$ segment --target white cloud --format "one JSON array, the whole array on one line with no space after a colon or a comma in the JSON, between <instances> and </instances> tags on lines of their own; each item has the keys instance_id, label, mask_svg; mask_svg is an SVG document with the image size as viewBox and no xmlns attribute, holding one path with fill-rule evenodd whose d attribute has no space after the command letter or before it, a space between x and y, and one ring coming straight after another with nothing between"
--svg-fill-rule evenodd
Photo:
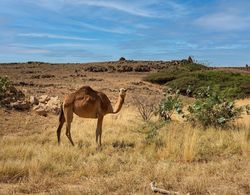
<instances>
[{"instance_id":1,"label":"white cloud","mask_svg":"<svg viewBox=\"0 0 250 195\"><path fill-rule=\"evenodd\" d=\"M141 8L137 5L133 3L127 3L116 1L97 1L99 0L86 1L76 0L72 2L76 2L80 4L84 4L86 5L100 7L107 8L111 9L128 13L134 15L146 17L156 17L158 16L154 13L148 10Z\"/></svg>"},{"instance_id":2,"label":"white cloud","mask_svg":"<svg viewBox=\"0 0 250 195\"><path fill-rule=\"evenodd\" d=\"M105 27L107 28L97 26L90 24L82 22L78 24L80 25L79 26L85 27L90 29L100 31L114 33L122 34L126 34L131 33L130 31L126 29L121 27L115 28L111 28Z\"/></svg>"},{"instance_id":3,"label":"white cloud","mask_svg":"<svg viewBox=\"0 0 250 195\"><path fill-rule=\"evenodd\" d=\"M50 52L48 50L38 49L16 49L16 51L14 52L21 54L46 54Z\"/></svg>"},{"instance_id":4,"label":"white cloud","mask_svg":"<svg viewBox=\"0 0 250 195\"><path fill-rule=\"evenodd\" d=\"M196 19L194 23L199 26L209 29L220 31L231 31L244 30L249 28L250 26L250 18L249 11L250 5L248 0L234 1L236 0L223 0L215 3L210 6L205 12L208 14L205 14Z\"/></svg>"},{"instance_id":5,"label":"white cloud","mask_svg":"<svg viewBox=\"0 0 250 195\"><path fill-rule=\"evenodd\" d=\"M11 44L9 45L8 45L1 47L0 48L1 53L7 53L24 54L45 54L49 53L49 51L45 49L28 47L24 46L24 47L20 45Z\"/></svg>"},{"instance_id":6,"label":"white cloud","mask_svg":"<svg viewBox=\"0 0 250 195\"><path fill-rule=\"evenodd\" d=\"M134 2L128 3L130 2L122 1L116 1L108 0L110 1L98 0L52 0L54 1L48 0L35 0L37 1L30 0L26 0L26 2L30 3L35 4L40 7L43 7L47 9L57 11L61 9L65 6L66 7L69 5L81 5L92 6L110 9L125 12L133 15L145 17L157 17L151 11L147 10Z\"/></svg>"},{"instance_id":7,"label":"white cloud","mask_svg":"<svg viewBox=\"0 0 250 195\"><path fill-rule=\"evenodd\" d=\"M199 18L194 23L202 27L218 30L223 31L238 30L242 30L250 27L250 17L247 17L230 13L216 13L204 16L203 16Z\"/></svg>"},{"instance_id":8,"label":"white cloud","mask_svg":"<svg viewBox=\"0 0 250 195\"><path fill-rule=\"evenodd\" d=\"M48 0L35 0L37 1L30 0L26 0L26 2L34 4L38 6L46 9L61 12L59 11L70 6L75 6L79 5L79 9L81 9L81 5L86 6L101 8L107 9L111 10L125 13L136 16L152 18L160 18L179 17L183 15L187 14L188 10L186 5L182 3L178 3L173 0L146 0L148 1L134 0L128 1L122 0L52 0L54 1ZM163 8L156 10L154 8L155 6Z\"/></svg>"},{"instance_id":9,"label":"white cloud","mask_svg":"<svg viewBox=\"0 0 250 195\"><path fill-rule=\"evenodd\" d=\"M57 35L53 34L43 33L21 33L19 34L18 35L18 36L27 37L45 38L63 39L72 40L87 41L92 41L97 39L88 38L86 38L71 36Z\"/></svg>"}]
</instances>

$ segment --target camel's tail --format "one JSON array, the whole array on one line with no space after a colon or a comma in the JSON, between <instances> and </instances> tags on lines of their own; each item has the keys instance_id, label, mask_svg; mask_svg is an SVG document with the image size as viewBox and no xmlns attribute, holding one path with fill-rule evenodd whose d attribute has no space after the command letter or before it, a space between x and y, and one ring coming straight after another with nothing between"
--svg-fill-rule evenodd
<instances>
[{"instance_id":1,"label":"camel's tail","mask_svg":"<svg viewBox=\"0 0 250 195\"><path fill-rule=\"evenodd\" d=\"M59 117L59 125L57 129L57 132L58 144L60 144L60 140L61 130L65 121L65 118L63 108L63 104L61 104L61 107Z\"/></svg>"},{"instance_id":2,"label":"camel's tail","mask_svg":"<svg viewBox=\"0 0 250 195\"><path fill-rule=\"evenodd\" d=\"M61 104L60 109L59 119L59 123L63 121L65 121L63 108L63 104Z\"/></svg>"}]
</instances>

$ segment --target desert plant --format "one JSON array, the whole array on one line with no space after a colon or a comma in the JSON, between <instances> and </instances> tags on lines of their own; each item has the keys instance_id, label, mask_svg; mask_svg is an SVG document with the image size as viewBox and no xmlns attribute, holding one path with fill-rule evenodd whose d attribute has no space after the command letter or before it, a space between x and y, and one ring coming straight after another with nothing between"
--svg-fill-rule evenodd
<instances>
[{"instance_id":1,"label":"desert plant","mask_svg":"<svg viewBox=\"0 0 250 195\"><path fill-rule=\"evenodd\" d=\"M155 110L155 101L153 101L153 100L141 97L136 97L135 99L134 97L134 102L137 109L140 115L144 121L149 121L153 115Z\"/></svg>"},{"instance_id":2,"label":"desert plant","mask_svg":"<svg viewBox=\"0 0 250 195\"><path fill-rule=\"evenodd\" d=\"M0 77L0 94L1 94L8 90L11 85L11 81L7 78L9 77Z\"/></svg>"},{"instance_id":3,"label":"desert plant","mask_svg":"<svg viewBox=\"0 0 250 195\"><path fill-rule=\"evenodd\" d=\"M159 107L156 113L157 114L159 114L160 118L164 120L164 121L168 121L172 119L171 118L172 114L176 111L179 114L183 114L182 110L182 106L183 106L179 96L179 92L177 91L175 91L177 92L172 94L171 91L168 91L168 92L164 94L164 98L161 101L159 105Z\"/></svg>"},{"instance_id":4,"label":"desert plant","mask_svg":"<svg viewBox=\"0 0 250 195\"><path fill-rule=\"evenodd\" d=\"M217 93L213 91L208 87L206 90L203 90L198 93L197 99L194 104L193 104L188 108L189 114L187 117L189 121L190 121L194 124L200 124L205 128L210 126L217 127L226 127L228 122L232 121L241 115L242 108L236 108L233 101L230 101L224 98L221 98Z\"/></svg>"},{"instance_id":5,"label":"desert plant","mask_svg":"<svg viewBox=\"0 0 250 195\"><path fill-rule=\"evenodd\" d=\"M159 133L159 130L165 126L166 124L166 122L164 121L158 121L154 122L150 121L148 121L142 125L138 128L134 130L131 131L144 135L144 143L149 144L153 143L156 139Z\"/></svg>"},{"instance_id":6,"label":"desert plant","mask_svg":"<svg viewBox=\"0 0 250 195\"><path fill-rule=\"evenodd\" d=\"M151 144L155 139L158 135L159 133L159 129L160 129L167 123L163 122L155 122L157 123L153 122L155 123L148 123L147 126L147 131L145 133L145 140L146 144Z\"/></svg>"}]
</instances>

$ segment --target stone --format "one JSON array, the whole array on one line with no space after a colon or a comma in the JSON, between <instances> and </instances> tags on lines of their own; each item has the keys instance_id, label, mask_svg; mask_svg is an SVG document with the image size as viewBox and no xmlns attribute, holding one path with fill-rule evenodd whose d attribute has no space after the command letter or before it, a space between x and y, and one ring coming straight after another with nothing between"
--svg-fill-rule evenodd
<instances>
[{"instance_id":1,"label":"stone","mask_svg":"<svg viewBox=\"0 0 250 195\"><path fill-rule=\"evenodd\" d=\"M60 110L60 107L61 103L58 97L58 96L54 97L51 97L49 101L47 102L46 106L46 110L55 114L59 114Z\"/></svg>"},{"instance_id":2,"label":"stone","mask_svg":"<svg viewBox=\"0 0 250 195\"><path fill-rule=\"evenodd\" d=\"M43 116L47 116L48 111L46 109L46 105L42 103L37 104L39 105L33 107L33 110L39 115Z\"/></svg>"},{"instance_id":3,"label":"stone","mask_svg":"<svg viewBox=\"0 0 250 195\"><path fill-rule=\"evenodd\" d=\"M50 99L51 98L47 95L43 95L38 98L38 99L40 103L45 103L49 101Z\"/></svg>"},{"instance_id":4,"label":"stone","mask_svg":"<svg viewBox=\"0 0 250 195\"><path fill-rule=\"evenodd\" d=\"M87 67L83 70L87 71L92 72L106 72L109 70L105 67L101 66L89 66L91 67Z\"/></svg>"},{"instance_id":5,"label":"stone","mask_svg":"<svg viewBox=\"0 0 250 195\"><path fill-rule=\"evenodd\" d=\"M118 70L116 71L121 72L132 72L133 71L133 67L126 65L118 67Z\"/></svg>"},{"instance_id":6,"label":"stone","mask_svg":"<svg viewBox=\"0 0 250 195\"><path fill-rule=\"evenodd\" d=\"M126 61L125 57L122 57L118 60L121 61Z\"/></svg>"},{"instance_id":7,"label":"stone","mask_svg":"<svg viewBox=\"0 0 250 195\"><path fill-rule=\"evenodd\" d=\"M136 73L137 72L150 72L151 69L150 68L148 65L140 65L138 66L134 69Z\"/></svg>"},{"instance_id":8,"label":"stone","mask_svg":"<svg viewBox=\"0 0 250 195\"><path fill-rule=\"evenodd\" d=\"M189 56L188 59L188 63L193 63L193 60L191 56Z\"/></svg>"},{"instance_id":9,"label":"stone","mask_svg":"<svg viewBox=\"0 0 250 195\"><path fill-rule=\"evenodd\" d=\"M30 100L29 100L31 105L38 105L39 104L39 100L34 96L30 96Z\"/></svg>"},{"instance_id":10,"label":"stone","mask_svg":"<svg viewBox=\"0 0 250 195\"><path fill-rule=\"evenodd\" d=\"M41 108L40 108L36 110L36 112L38 115L45 116L45 118L48 114L49 113L45 110Z\"/></svg>"},{"instance_id":11,"label":"stone","mask_svg":"<svg viewBox=\"0 0 250 195\"><path fill-rule=\"evenodd\" d=\"M17 110L27 110L31 108L29 107L31 107L29 102L25 101L18 101L10 103L10 107L11 107Z\"/></svg>"}]
</instances>

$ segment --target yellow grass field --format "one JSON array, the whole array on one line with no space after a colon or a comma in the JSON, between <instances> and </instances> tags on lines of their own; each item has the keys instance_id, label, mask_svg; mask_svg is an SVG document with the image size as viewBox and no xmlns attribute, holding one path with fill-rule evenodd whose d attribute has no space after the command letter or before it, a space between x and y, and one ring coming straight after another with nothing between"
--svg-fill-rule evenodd
<instances>
[{"instance_id":1,"label":"yellow grass field","mask_svg":"<svg viewBox=\"0 0 250 195\"><path fill-rule=\"evenodd\" d=\"M124 106L118 114L105 116L103 127L103 145L101 149L97 149L95 139L96 120L74 117L71 130L72 137L75 143L75 148L71 145L65 134L65 126L63 127L61 145L57 145L56 131L58 123L58 116L51 114L46 117L40 116L31 111L21 112L0 108L0 194L140 194L153 194L149 184L154 181L158 183L158 187L183 194L243 194L250 194L250 116L245 115L234 123L239 124L234 128L225 130L212 128L205 130L199 127L192 127L188 123L178 120L178 118L160 128L156 137L150 138L146 132L154 125L158 118L153 118L150 124L144 123L133 103L134 97L149 98L155 98L161 94L163 87L141 81L145 73L94 73L84 72L79 65L25 65L4 65L0 67L1 76L6 75L17 84L17 87L25 92L27 96L32 95L50 94L52 96L58 95L61 100L65 94L73 91L83 85L89 85L98 90L104 91L113 103L117 100L117 88L124 87L128 89ZM56 75L52 78L34 79L30 77L38 74L49 74ZM85 77L68 76L75 73L75 69L81 70ZM249 99L237 101L237 105L244 105L250 103ZM190 99L184 98L185 105L193 101ZM20 86L20 81L30 85Z\"/></svg>"},{"instance_id":2,"label":"yellow grass field","mask_svg":"<svg viewBox=\"0 0 250 195\"><path fill-rule=\"evenodd\" d=\"M151 181L156 181L160 187L170 190L194 194L250 194L250 166L249 162L250 152L249 134L250 130L249 125L237 130L221 130L209 129L205 131L198 128L193 128L187 124L176 122L170 123L159 130L159 135L148 144L145 140L145 135L137 131L144 124L134 107L125 107L119 114L107 116L104 121L103 134L103 145L102 150L96 150L95 135L96 120L75 118L72 127L72 136L77 145L73 148L63 133L62 138L62 144L58 147L56 139L57 116L51 116L40 121L40 123L34 126L37 116L33 114L29 114L23 117L23 121L16 128L25 128L31 130L18 134L9 134L1 137L0 148L0 194L25 193L80 194L151 194L149 185Z\"/></svg>"}]
</instances>

